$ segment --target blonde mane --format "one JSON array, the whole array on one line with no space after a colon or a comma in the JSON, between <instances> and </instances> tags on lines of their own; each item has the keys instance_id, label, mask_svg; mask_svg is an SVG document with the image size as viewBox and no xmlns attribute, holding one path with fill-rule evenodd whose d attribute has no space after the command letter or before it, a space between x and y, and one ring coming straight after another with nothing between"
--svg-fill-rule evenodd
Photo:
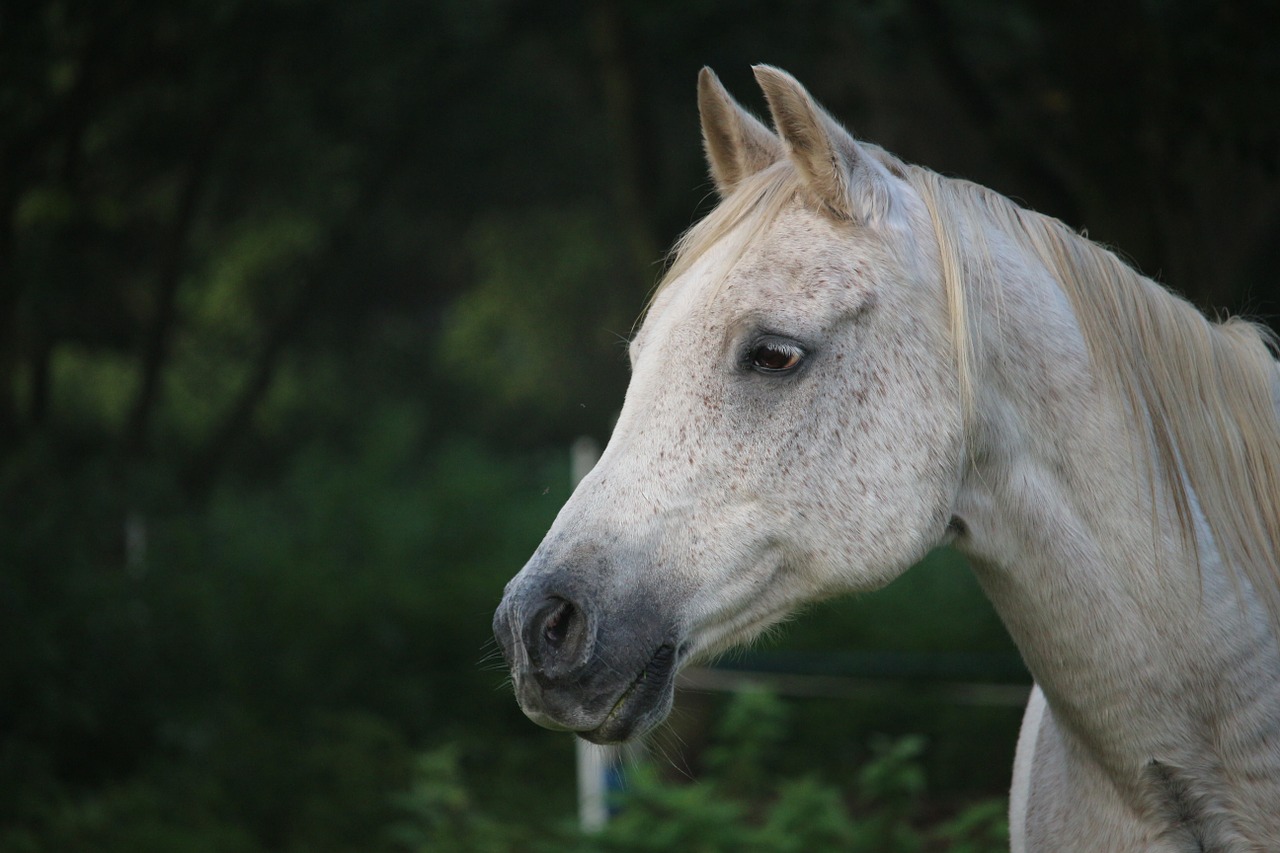
<instances>
[{"instance_id":1,"label":"blonde mane","mask_svg":"<svg viewBox=\"0 0 1280 853\"><path fill-rule=\"evenodd\" d=\"M926 204L939 245L962 401L967 410L972 407L976 337L968 310L967 287L993 287L996 273L981 236L992 227L1032 250L1069 298L1097 373L1126 406L1145 457L1153 460L1167 483L1185 541L1195 544L1194 495L1227 566L1245 576L1280 628L1280 430L1274 394L1280 383L1280 373L1271 353L1277 337L1263 326L1237 318L1212 323L1190 303L1132 269L1112 253L1052 218L1024 209L990 189L903 163L877 147L865 147L891 171L912 185ZM784 160L743 180L721 204L683 235L673 248L672 263L654 293L655 297L713 245L731 239L730 257L738 257L803 189L795 170Z\"/></svg>"},{"instance_id":2,"label":"blonde mane","mask_svg":"<svg viewBox=\"0 0 1280 853\"><path fill-rule=\"evenodd\" d=\"M1269 328L1237 318L1212 323L1189 302L1135 271L1106 249L1071 230L1058 220L1021 208L1003 196L975 184L942 177L926 169L911 166L908 177L929 208L941 250L962 387L970 387L971 328L963 313L972 272L994 275L982 245L964 247L951 223L968 222L995 228L1031 249L1068 296L1097 374L1126 405L1144 456L1153 460L1167 484L1184 540L1195 543L1194 496L1230 572L1241 571L1280 627L1280 425L1276 413L1275 389L1280 386L1280 373L1271 353L1277 340Z\"/></svg>"}]
</instances>

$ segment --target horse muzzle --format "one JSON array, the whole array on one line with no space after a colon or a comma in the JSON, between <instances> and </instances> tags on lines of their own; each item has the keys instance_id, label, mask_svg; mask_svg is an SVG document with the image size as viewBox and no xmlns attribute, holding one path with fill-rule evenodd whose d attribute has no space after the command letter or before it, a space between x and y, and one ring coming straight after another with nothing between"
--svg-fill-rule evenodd
<instances>
[{"instance_id":1,"label":"horse muzzle","mask_svg":"<svg viewBox=\"0 0 1280 853\"><path fill-rule=\"evenodd\" d=\"M510 669L517 699L524 713L536 723L550 729L572 731L595 743L621 742L643 733L666 717L673 699L675 677L681 662L681 646L653 602L633 591L622 600L608 600L546 573L530 575L522 573L513 580L494 616L494 633Z\"/></svg>"}]
</instances>

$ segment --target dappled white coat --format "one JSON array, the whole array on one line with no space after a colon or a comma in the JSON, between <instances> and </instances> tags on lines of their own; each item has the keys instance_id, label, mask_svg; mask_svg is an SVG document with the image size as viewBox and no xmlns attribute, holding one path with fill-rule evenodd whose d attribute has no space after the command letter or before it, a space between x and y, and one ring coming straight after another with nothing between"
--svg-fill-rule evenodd
<instances>
[{"instance_id":1,"label":"dappled white coat","mask_svg":"<svg viewBox=\"0 0 1280 853\"><path fill-rule=\"evenodd\" d=\"M1011 798L1011 833L1014 850L1215 851L1280 850L1280 663L1274 631L1276 520L1263 518L1252 556L1262 570L1227 565L1182 464L1182 454L1196 454L1199 467L1212 469L1221 444L1242 440L1227 422L1219 432L1185 430L1200 446L1161 448L1133 438L1135 415L1151 416L1145 389L1111 388L1096 352L1112 341L1088 341L1064 281L1078 289L1131 288L1138 306L1121 323L1152 324L1129 334L1156 338L1179 327L1140 312L1192 313L1192 309L1132 274L1117 273L1113 259L1089 260L1105 270L1101 280L1087 280L1088 269L1063 269L1036 241L1046 241L1010 204L999 214L1023 228L993 229L980 219L939 221L949 213L997 208L1003 201L978 192L977 204L940 209L937 180L913 181L891 157L853 142L786 74L757 69L787 153L816 199L867 223L900 215L920 248L932 242L917 213L923 205L933 217L934 252L960 259L949 272L963 289L950 303L965 325L956 331L968 385L965 463L953 508L956 545L965 552L1037 679L1020 738ZM1271 478L1261 486L1264 513L1275 512L1275 377L1259 341L1237 357L1262 404L1192 394L1200 377L1174 374L1161 392L1177 406L1227 406L1222 418L1264 419L1242 429ZM772 144L713 81L704 75L703 115L713 173L722 177L743 160L734 144L751 127L758 153ZM1140 341L1136 350L1176 349L1183 340ZM1164 494L1174 478L1182 484L1184 507ZM1253 490L1244 482L1224 485L1239 490L1236 502L1254 500ZM1234 368L1233 353L1208 369ZM1208 327L1198 316L1188 322L1196 333ZM1104 253L1076 237L1083 253ZM1234 381L1214 375L1207 380L1234 388Z\"/></svg>"},{"instance_id":2,"label":"dappled white coat","mask_svg":"<svg viewBox=\"0 0 1280 853\"><path fill-rule=\"evenodd\" d=\"M853 139L788 74L758 67L776 133L745 112L705 69L698 90L704 137L721 204L685 236L632 344L633 377L617 427L599 463L570 499L530 563L510 584L494 623L521 703L533 720L603 742L636 735L666 716L675 667L750 638L806 600L884 585L942 541L963 550L1037 680L1019 742L1010 809L1012 845L1017 851L1280 851L1280 580L1280 436L1276 369L1259 330L1245 323L1215 324L1082 237L981 187L941 177Z\"/></svg>"}]
</instances>

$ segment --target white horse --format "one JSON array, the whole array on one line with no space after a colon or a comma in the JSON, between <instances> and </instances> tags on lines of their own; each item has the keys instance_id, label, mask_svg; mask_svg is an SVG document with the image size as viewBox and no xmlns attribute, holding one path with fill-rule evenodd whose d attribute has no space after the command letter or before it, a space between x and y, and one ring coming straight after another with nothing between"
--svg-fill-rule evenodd
<instances>
[{"instance_id":1,"label":"white horse","mask_svg":"<svg viewBox=\"0 0 1280 853\"><path fill-rule=\"evenodd\" d=\"M706 150L721 204L686 234L631 346L633 375L620 418L603 458L568 501L533 558L508 586L494 623L523 710L536 722L602 743L634 737L666 717L678 667L752 637L805 601L884 585L941 542L964 551L1037 680L1018 742L1010 809L1013 848L1036 851L1280 851L1280 433L1276 410L1280 384L1264 331L1240 320L1216 324L1080 235L979 186L938 176L852 138L785 72L761 66L755 70L777 130L770 130L736 104L706 69L698 91Z\"/></svg>"}]
</instances>

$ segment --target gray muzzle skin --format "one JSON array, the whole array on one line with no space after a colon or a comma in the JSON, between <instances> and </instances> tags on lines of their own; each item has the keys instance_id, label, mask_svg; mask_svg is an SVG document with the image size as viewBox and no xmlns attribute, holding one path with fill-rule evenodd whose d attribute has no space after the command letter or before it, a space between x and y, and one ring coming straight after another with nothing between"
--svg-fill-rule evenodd
<instances>
[{"instance_id":1,"label":"gray muzzle skin","mask_svg":"<svg viewBox=\"0 0 1280 853\"><path fill-rule=\"evenodd\" d=\"M552 567L536 556L508 585L493 620L494 634L510 669L519 706L535 723L551 729L572 731L595 743L621 742L643 733L665 718L670 711L681 650L677 632L660 616L656 598L634 588L602 595L603 581L611 576L600 558Z\"/></svg>"}]
</instances>

